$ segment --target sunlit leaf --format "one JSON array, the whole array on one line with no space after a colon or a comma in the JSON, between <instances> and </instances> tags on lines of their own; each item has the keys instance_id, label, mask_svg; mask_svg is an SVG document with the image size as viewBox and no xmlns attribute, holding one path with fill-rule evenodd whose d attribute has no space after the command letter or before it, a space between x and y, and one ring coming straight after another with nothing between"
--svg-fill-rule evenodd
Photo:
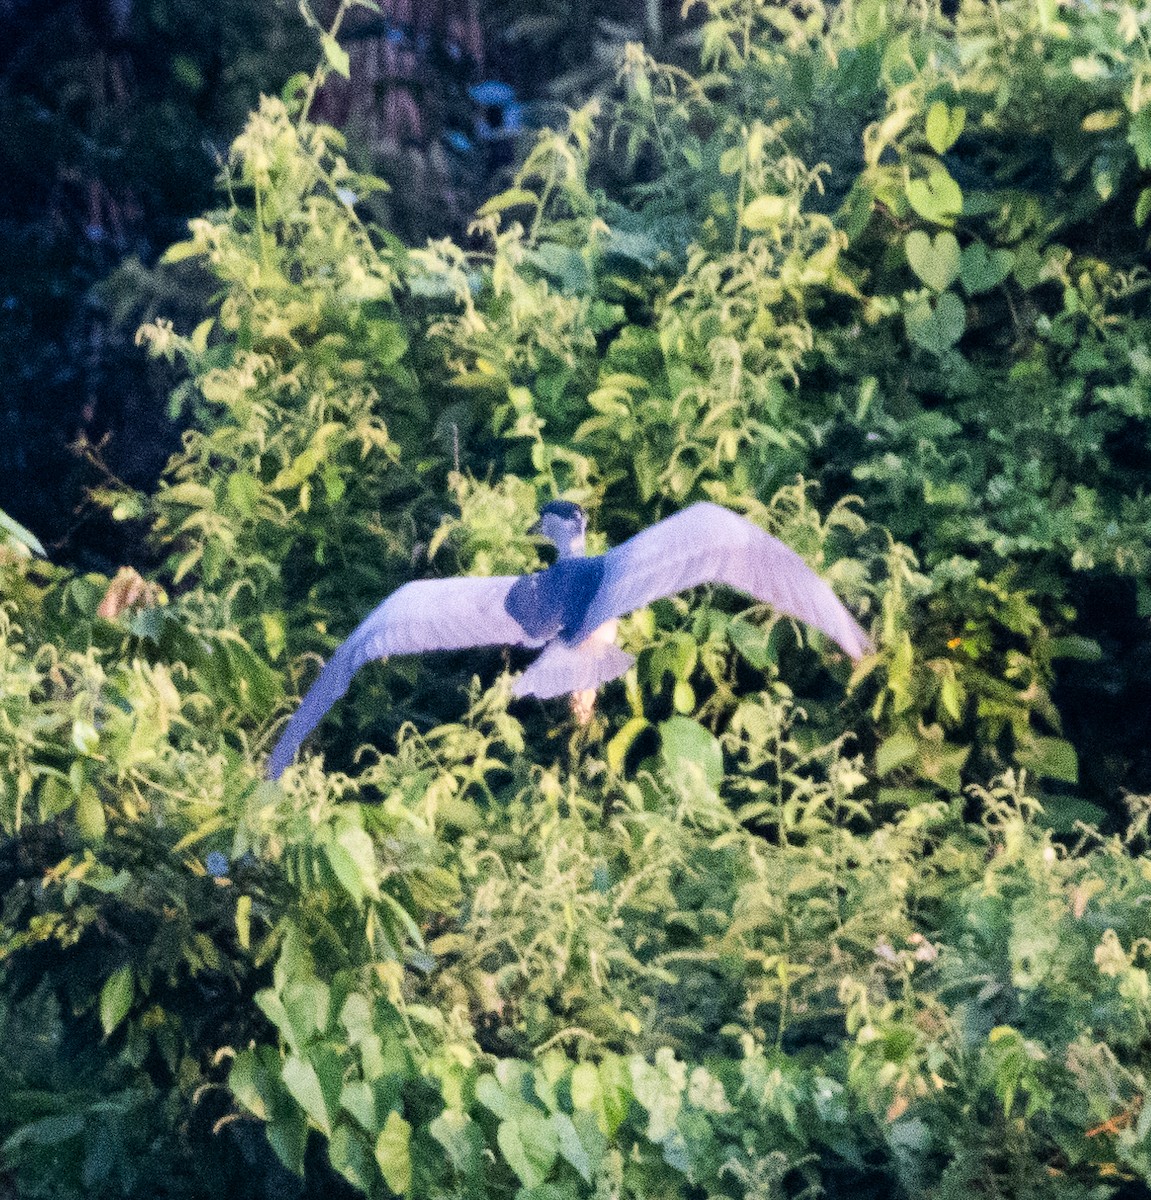
<instances>
[{"instance_id":1,"label":"sunlit leaf","mask_svg":"<svg viewBox=\"0 0 1151 1200\"><path fill-rule=\"evenodd\" d=\"M905 190L908 202L921 217L936 224L951 226L962 211L963 197L960 187L942 165L934 167L928 175L908 180Z\"/></svg>"},{"instance_id":2,"label":"sunlit leaf","mask_svg":"<svg viewBox=\"0 0 1151 1200\"><path fill-rule=\"evenodd\" d=\"M321 35L321 45L324 57L330 67L345 79L350 78L350 61L348 53L331 34L325 33Z\"/></svg>"},{"instance_id":3,"label":"sunlit leaf","mask_svg":"<svg viewBox=\"0 0 1151 1200\"><path fill-rule=\"evenodd\" d=\"M397 1111L391 1111L377 1139L375 1147L375 1158L385 1182L394 1193L405 1196L411 1187L412 1177L412 1167L410 1146L411 1138L411 1126Z\"/></svg>"},{"instance_id":4,"label":"sunlit leaf","mask_svg":"<svg viewBox=\"0 0 1151 1200\"><path fill-rule=\"evenodd\" d=\"M919 278L936 292L944 292L960 274L962 257L957 239L949 232L940 232L933 238L920 230L914 230L906 237L905 248L909 264Z\"/></svg>"},{"instance_id":5,"label":"sunlit leaf","mask_svg":"<svg viewBox=\"0 0 1151 1200\"><path fill-rule=\"evenodd\" d=\"M926 134L928 142L936 153L942 155L952 147L962 133L965 125L966 111L963 107L949 108L944 102L936 101L929 107L926 118Z\"/></svg>"},{"instance_id":6,"label":"sunlit leaf","mask_svg":"<svg viewBox=\"0 0 1151 1200\"><path fill-rule=\"evenodd\" d=\"M100 992L99 1007L100 1020L105 1036L110 1035L126 1017L131 1007L135 992L135 985L131 967L126 965L117 969L105 982Z\"/></svg>"}]
</instances>

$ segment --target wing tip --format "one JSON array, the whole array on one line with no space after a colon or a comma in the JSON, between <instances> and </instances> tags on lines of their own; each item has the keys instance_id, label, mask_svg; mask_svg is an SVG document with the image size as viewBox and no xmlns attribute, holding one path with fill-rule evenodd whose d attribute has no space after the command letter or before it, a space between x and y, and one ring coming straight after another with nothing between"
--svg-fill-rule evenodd
<instances>
[{"instance_id":1,"label":"wing tip","mask_svg":"<svg viewBox=\"0 0 1151 1200\"><path fill-rule=\"evenodd\" d=\"M854 635L849 645L844 641L839 641L839 644L853 661L857 663L868 655L873 653L875 649L874 643L861 627L856 626L852 631Z\"/></svg>"},{"instance_id":2,"label":"wing tip","mask_svg":"<svg viewBox=\"0 0 1151 1200\"><path fill-rule=\"evenodd\" d=\"M265 767L265 777L272 782L277 782L294 758L298 748L297 746L285 747L281 739L276 745L268 757Z\"/></svg>"}]
</instances>

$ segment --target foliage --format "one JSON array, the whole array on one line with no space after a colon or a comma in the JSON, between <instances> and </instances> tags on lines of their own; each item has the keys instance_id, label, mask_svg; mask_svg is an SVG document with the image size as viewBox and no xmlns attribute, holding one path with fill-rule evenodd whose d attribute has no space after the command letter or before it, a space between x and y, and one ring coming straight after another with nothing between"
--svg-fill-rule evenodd
<instances>
[{"instance_id":1,"label":"foliage","mask_svg":"<svg viewBox=\"0 0 1151 1200\"><path fill-rule=\"evenodd\" d=\"M110 484L97 496L118 518L146 521L166 562L154 581L76 575L49 565L29 530L0 518L0 786L4 882L0 1154L21 1195L285 1194L287 1171L302 1193L454 1197L929 1195L1100 1196L1149 1184L1148 798L1076 782L1092 746L1065 738L1056 668L1104 654L1073 609L1083 570L1140 589L1144 565L1141 248L1143 25L1125 11L963 7L954 25L916 5L785 8L712 0L702 22L700 72L660 67L636 47L622 61L619 95L539 137L511 187L481 208L471 242L408 247L372 222L365 198L384 184L354 169L341 136L301 116L320 76L263 100L227 159L223 208L197 219L168 257L199 262L217 281L216 306L187 332L158 319L140 337L184 373L172 401L194 424L153 495ZM805 554L872 628L879 650L856 669L776 616L713 594L664 601L622 623L638 664L580 728L557 705L509 704L508 657L495 652L369 669L278 784L261 778L266 745L314 666L381 595L412 575L532 570L540 552L525 532L540 502L561 494L587 503L600 546L704 495L743 511Z\"/></svg>"},{"instance_id":2,"label":"foliage","mask_svg":"<svg viewBox=\"0 0 1151 1200\"><path fill-rule=\"evenodd\" d=\"M275 88L313 53L292 6L240 0L206 6L184 0L73 0L44 6L15 0L0 6L0 165L6 181L0 219L6 251L0 264L0 371L6 383L0 418L6 435L0 453L0 505L36 528L45 543L79 563L107 565L135 542L84 501L84 489L99 473L69 449L78 439L101 447L109 467L136 486L152 486L178 437L165 419L162 398L172 379L149 368L131 343L135 326L157 310L187 320L210 296L210 284L193 273L174 281L147 270L193 215L212 202L215 164L263 89Z\"/></svg>"}]
</instances>

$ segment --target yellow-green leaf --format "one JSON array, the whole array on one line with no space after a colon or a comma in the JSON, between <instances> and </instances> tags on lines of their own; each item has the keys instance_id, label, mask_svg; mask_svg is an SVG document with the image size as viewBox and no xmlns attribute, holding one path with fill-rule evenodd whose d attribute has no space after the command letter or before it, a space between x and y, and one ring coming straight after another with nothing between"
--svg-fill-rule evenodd
<instances>
[{"instance_id":1,"label":"yellow-green leaf","mask_svg":"<svg viewBox=\"0 0 1151 1200\"><path fill-rule=\"evenodd\" d=\"M1142 227L1151 215L1151 187L1145 187L1139 194L1135 210L1135 222L1138 227Z\"/></svg>"},{"instance_id":2,"label":"yellow-green leaf","mask_svg":"<svg viewBox=\"0 0 1151 1200\"><path fill-rule=\"evenodd\" d=\"M876 752L876 772L879 777L883 777L898 767L910 761L915 757L918 747L917 739L908 731L898 731L881 743Z\"/></svg>"},{"instance_id":3,"label":"yellow-green leaf","mask_svg":"<svg viewBox=\"0 0 1151 1200\"><path fill-rule=\"evenodd\" d=\"M97 842L102 840L105 834L107 821L103 805L95 787L86 783L80 790L76 800L76 814L77 826L82 837L88 842Z\"/></svg>"},{"instance_id":4,"label":"yellow-green leaf","mask_svg":"<svg viewBox=\"0 0 1151 1200\"><path fill-rule=\"evenodd\" d=\"M194 330L190 339L192 347L197 353L203 353L207 347L207 340L215 323L215 317L208 317L199 323Z\"/></svg>"},{"instance_id":5,"label":"yellow-green leaf","mask_svg":"<svg viewBox=\"0 0 1151 1200\"><path fill-rule=\"evenodd\" d=\"M375 1145L375 1158L385 1182L392 1192L405 1196L410 1189L412 1169L410 1150L411 1126L398 1112L391 1111Z\"/></svg>"},{"instance_id":6,"label":"yellow-green leaf","mask_svg":"<svg viewBox=\"0 0 1151 1200\"><path fill-rule=\"evenodd\" d=\"M936 101L929 108L926 120L926 134L928 142L936 153L942 155L957 141L963 130L965 124L966 110L962 107L951 108L941 101Z\"/></svg>"},{"instance_id":7,"label":"yellow-green leaf","mask_svg":"<svg viewBox=\"0 0 1151 1200\"><path fill-rule=\"evenodd\" d=\"M109 1035L121 1024L130 1009L134 994L134 982L130 966L125 965L116 970L106 981L101 991L99 1002L99 1016L105 1036Z\"/></svg>"},{"instance_id":8,"label":"yellow-green leaf","mask_svg":"<svg viewBox=\"0 0 1151 1200\"><path fill-rule=\"evenodd\" d=\"M251 896L243 894L238 897L236 905L235 922L238 941L242 949L246 950L250 948L251 938L250 934L251 910L252 905Z\"/></svg>"},{"instance_id":9,"label":"yellow-green leaf","mask_svg":"<svg viewBox=\"0 0 1151 1200\"><path fill-rule=\"evenodd\" d=\"M1115 108L1093 112L1084 117L1081 124L1082 129L1087 132L1101 132L1117 127L1123 119L1124 113L1122 109Z\"/></svg>"},{"instance_id":10,"label":"yellow-green leaf","mask_svg":"<svg viewBox=\"0 0 1151 1200\"><path fill-rule=\"evenodd\" d=\"M755 198L743 210L742 225L749 230L756 231L765 230L781 223L787 215L791 204L788 197L766 194Z\"/></svg>"},{"instance_id":11,"label":"yellow-green leaf","mask_svg":"<svg viewBox=\"0 0 1151 1200\"><path fill-rule=\"evenodd\" d=\"M627 754L637 738L649 725L649 721L645 717L637 716L627 721L617 733L609 741L606 751L606 758L610 770L617 773L621 770Z\"/></svg>"},{"instance_id":12,"label":"yellow-green leaf","mask_svg":"<svg viewBox=\"0 0 1151 1200\"><path fill-rule=\"evenodd\" d=\"M321 45L324 57L329 66L345 79L350 78L350 62L348 53L339 44L336 38L329 33L324 33L321 37Z\"/></svg>"},{"instance_id":13,"label":"yellow-green leaf","mask_svg":"<svg viewBox=\"0 0 1151 1200\"><path fill-rule=\"evenodd\" d=\"M518 206L539 204L539 198L535 193L525 189L516 187L507 190L491 198L478 209L478 215L483 216L491 215Z\"/></svg>"}]
</instances>

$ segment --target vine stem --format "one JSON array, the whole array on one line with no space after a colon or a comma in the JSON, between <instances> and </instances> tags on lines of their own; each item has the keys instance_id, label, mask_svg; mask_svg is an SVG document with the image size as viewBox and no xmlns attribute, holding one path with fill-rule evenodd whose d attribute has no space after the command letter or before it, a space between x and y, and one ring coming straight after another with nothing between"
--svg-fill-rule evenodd
<instances>
[{"instance_id":1,"label":"vine stem","mask_svg":"<svg viewBox=\"0 0 1151 1200\"><path fill-rule=\"evenodd\" d=\"M306 121L319 88L327 78L328 72L326 55L313 72L309 82L308 89L298 119L301 125ZM332 38L336 38L348 10L356 4L359 0L341 0L331 25L327 32ZM300 9L307 23L318 29L323 28L312 12L308 0L301 0Z\"/></svg>"}]
</instances>

